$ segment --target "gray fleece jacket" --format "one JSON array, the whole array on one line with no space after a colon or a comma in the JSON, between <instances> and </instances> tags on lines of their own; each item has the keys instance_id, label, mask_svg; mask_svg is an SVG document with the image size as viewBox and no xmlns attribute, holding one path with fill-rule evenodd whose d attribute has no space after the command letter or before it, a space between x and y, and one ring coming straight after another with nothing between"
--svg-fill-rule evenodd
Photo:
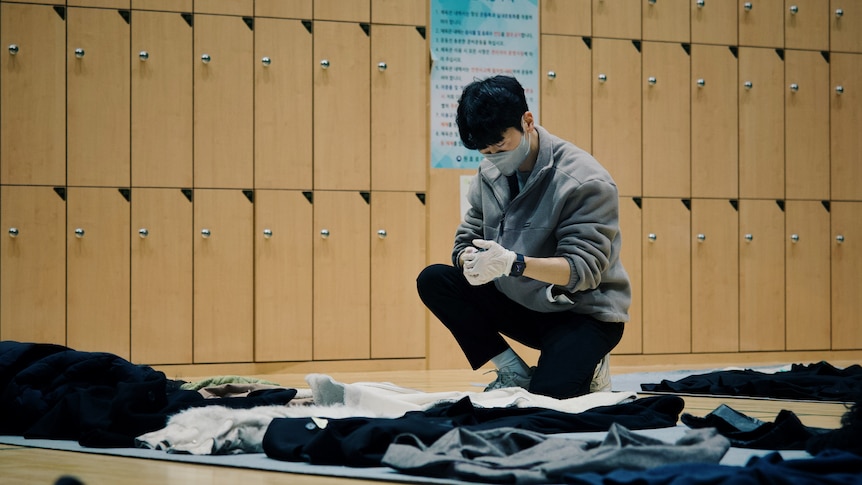
<instances>
[{"instance_id":1,"label":"gray fleece jacket","mask_svg":"<svg viewBox=\"0 0 862 485\"><path fill-rule=\"evenodd\" d=\"M536 124L539 137L539 151L536 163L518 196L511 200L507 178L487 159L481 162L467 195L470 206L456 233L452 257L455 264L461 251L472 244L473 238L492 240L506 248L530 257L546 257L561 256L568 260L571 270L570 280L564 289L572 303L549 300L547 290L549 284L524 277L502 277L495 280L496 287L510 298L528 308L542 312L570 311L608 322L624 322L629 320L628 311L631 300L631 290L629 278L620 260L621 236L619 226L619 204L617 187L609 173L589 154L576 146L553 135Z\"/></svg>"}]
</instances>

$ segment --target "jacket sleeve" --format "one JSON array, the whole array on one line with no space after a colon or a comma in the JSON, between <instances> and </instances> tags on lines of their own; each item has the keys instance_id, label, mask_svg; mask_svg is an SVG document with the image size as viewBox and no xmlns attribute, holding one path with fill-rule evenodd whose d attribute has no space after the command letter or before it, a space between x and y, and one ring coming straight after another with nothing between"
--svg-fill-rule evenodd
<instances>
[{"instance_id":1,"label":"jacket sleeve","mask_svg":"<svg viewBox=\"0 0 862 485\"><path fill-rule=\"evenodd\" d=\"M472 245L472 241L477 238L484 239L482 206L481 197L481 190L479 176L477 175L472 178L467 196L469 207L465 214L464 219L459 225L456 232L452 256L453 265L459 266L458 258L461 252L466 248Z\"/></svg>"}]
</instances>

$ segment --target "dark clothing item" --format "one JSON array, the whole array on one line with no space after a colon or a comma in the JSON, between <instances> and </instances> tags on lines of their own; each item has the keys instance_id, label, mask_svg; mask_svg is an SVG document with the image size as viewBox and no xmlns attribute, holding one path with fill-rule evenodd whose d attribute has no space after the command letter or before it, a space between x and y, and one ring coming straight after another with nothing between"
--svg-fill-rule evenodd
<instances>
[{"instance_id":1,"label":"dark clothing item","mask_svg":"<svg viewBox=\"0 0 862 485\"><path fill-rule=\"evenodd\" d=\"M231 407L251 407L259 405L286 404L297 394L295 389L283 389L254 394L244 398L205 399L198 392L180 390L177 382L166 379L165 374L147 366L135 365L118 356L107 353L77 351L57 345L3 341L0 345L0 424L0 434L20 435L30 438L69 439L89 447L134 447L134 437L163 428L171 414L195 406L218 404Z\"/></svg>"},{"instance_id":2,"label":"dark clothing item","mask_svg":"<svg viewBox=\"0 0 862 485\"><path fill-rule=\"evenodd\" d=\"M428 446L453 428L460 427L472 430L478 430L508 427L544 433L607 431L614 422L630 429L649 429L675 426L685 402L677 396L656 396L618 405L597 407L582 413L575 414L540 408L475 408L467 397L455 403L444 403L422 412L410 412L399 418L347 418L326 420L326 426L321 428L320 421L310 418L276 418L270 423L263 440L264 452L271 458L287 461L307 462L322 465L342 465L358 467L380 466L383 455L396 436L409 432Z\"/></svg>"},{"instance_id":3,"label":"dark clothing item","mask_svg":"<svg viewBox=\"0 0 862 485\"><path fill-rule=\"evenodd\" d=\"M580 485L751 485L761 484L782 485L862 485L862 457L842 451L828 450L810 459L784 460L779 453L774 452L762 457L753 457L745 467L705 464L666 465L646 470L616 470L606 474L590 473L564 475L565 483Z\"/></svg>"},{"instance_id":4,"label":"dark clothing item","mask_svg":"<svg viewBox=\"0 0 862 485\"><path fill-rule=\"evenodd\" d=\"M807 365L794 364L788 372L764 373L752 370L742 370L720 371L690 376L674 382L665 380L658 384L641 384L641 389L645 391L735 396L766 397L780 399L813 400L854 402L862 393L862 365L853 365L843 369L839 369L825 362Z\"/></svg>"},{"instance_id":5,"label":"dark clothing item","mask_svg":"<svg viewBox=\"0 0 862 485\"><path fill-rule=\"evenodd\" d=\"M417 278L418 293L423 302L452 333L474 370L480 367L508 348L504 335L541 352L538 363L532 377L529 392L563 399L588 394L596 364L620 342L625 324L602 322L588 316L566 311L547 313L531 310L509 299L492 284L473 286L466 281L458 267L437 264L427 267Z\"/></svg>"},{"instance_id":6,"label":"dark clothing item","mask_svg":"<svg viewBox=\"0 0 862 485\"><path fill-rule=\"evenodd\" d=\"M692 428L714 428L724 436L728 438L734 447L741 448L772 450L805 450L809 440L828 431L824 429L805 426L792 411L784 410L780 411L774 422L765 422L758 419L749 417L725 405L722 405L704 417L697 417L684 412L681 418L682 423Z\"/></svg>"}]
</instances>

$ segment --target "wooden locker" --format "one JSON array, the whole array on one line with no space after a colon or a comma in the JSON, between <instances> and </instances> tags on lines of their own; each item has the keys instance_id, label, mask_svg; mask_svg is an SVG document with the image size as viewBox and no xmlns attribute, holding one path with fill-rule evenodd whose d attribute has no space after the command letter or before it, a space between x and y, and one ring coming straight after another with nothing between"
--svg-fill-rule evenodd
<instances>
[{"instance_id":1,"label":"wooden locker","mask_svg":"<svg viewBox=\"0 0 862 485\"><path fill-rule=\"evenodd\" d=\"M592 96L591 71L582 66L590 66L592 54L588 44L583 37L552 35L542 35L541 58L542 71L546 74L540 76L541 114L540 124L550 132L572 143L589 152L592 148Z\"/></svg>"},{"instance_id":2,"label":"wooden locker","mask_svg":"<svg viewBox=\"0 0 862 485\"><path fill-rule=\"evenodd\" d=\"M543 0L539 2L540 14L540 33L545 34L551 34L584 36L592 36L592 0Z\"/></svg>"},{"instance_id":3,"label":"wooden locker","mask_svg":"<svg viewBox=\"0 0 862 485\"><path fill-rule=\"evenodd\" d=\"M620 259L629 276L632 289L632 300L629 310L629 320L625 325L624 333L621 341L613 351L614 354L641 354L643 350L643 302L642 239L642 222L641 199L621 198L619 202L620 206L620 226L622 241Z\"/></svg>"},{"instance_id":4,"label":"wooden locker","mask_svg":"<svg viewBox=\"0 0 862 485\"><path fill-rule=\"evenodd\" d=\"M314 70L314 188L337 190L368 190L370 186L370 81L369 74L370 44L369 35L361 24L319 21L314 23L314 60L317 64Z\"/></svg>"},{"instance_id":5,"label":"wooden locker","mask_svg":"<svg viewBox=\"0 0 862 485\"><path fill-rule=\"evenodd\" d=\"M194 363L230 362L252 362L254 355L254 302L253 205L247 192L239 190L194 190L194 305Z\"/></svg>"},{"instance_id":6,"label":"wooden locker","mask_svg":"<svg viewBox=\"0 0 862 485\"><path fill-rule=\"evenodd\" d=\"M179 13L136 11L132 13L134 22L131 45L131 185L138 187L191 187L193 174L193 75L189 65L192 54L193 28Z\"/></svg>"},{"instance_id":7,"label":"wooden locker","mask_svg":"<svg viewBox=\"0 0 862 485\"><path fill-rule=\"evenodd\" d=\"M199 14L212 14L221 15L244 16L250 16L254 15L254 0L194 0L194 13Z\"/></svg>"},{"instance_id":8,"label":"wooden locker","mask_svg":"<svg viewBox=\"0 0 862 485\"><path fill-rule=\"evenodd\" d=\"M131 242L131 361L142 364L191 364L193 359L193 206L189 192L174 188L139 188L132 191L130 236Z\"/></svg>"},{"instance_id":9,"label":"wooden locker","mask_svg":"<svg viewBox=\"0 0 862 485\"><path fill-rule=\"evenodd\" d=\"M691 99L687 95L690 78L690 57L683 45L674 43L644 42L642 49L643 71L642 89L643 109L643 194L648 197L664 197L687 198L691 196Z\"/></svg>"},{"instance_id":10,"label":"wooden locker","mask_svg":"<svg viewBox=\"0 0 862 485\"><path fill-rule=\"evenodd\" d=\"M642 9L643 40L686 43L690 42L691 18L689 7L690 0L648 0Z\"/></svg>"},{"instance_id":11,"label":"wooden locker","mask_svg":"<svg viewBox=\"0 0 862 485\"><path fill-rule=\"evenodd\" d=\"M739 345L739 328L738 324L739 294L738 264L739 260L738 233L739 228L736 202L720 199L692 199L691 224L692 228L691 245L692 340L691 352L737 352Z\"/></svg>"},{"instance_id":12,"label":"wooden locker","mask_svg":"<svg viewBox=\"0 0 862 485\"><path fill-rule=\"evenodd\" d=\"M370 142L371 154L371 190L427 191L426 176L428 161L425 152L429 130L428 125L427 101L429 68L426 39L412 26L375 25L371 32L371 64L370 68L371 110Z\"/></svg>"},{"instance_id":13,"label":"wooden locker","mask_svg":"<svg viewBox=\"0 0 862 485\"><path fill-rule=\"evenodd\" d=\"M745 199L740 201L739 226L740 241L739 252L739 287L740 293L739 304L739 351L776 351L785 350L785 264L784 241L784 213L779 204L771 200L753 200Z\"/></svg>"},{"instance_id":14,"label":"wooden locker","mask_svg":"<svg viewBox=\"0 0 862 485\"><path fill-rule=\"evenodd\" d=\"M741 2L738 11L738 45L744 46L784 48L784 20L783 13L785 0L749 0Z\"/></svg>"},{"instance_id":15,"label":"wooden locker","mask_svg":"<svg viewBox=\"0 0 862 485\"><path fill-rule=\"evenodd\" d=\"M248 188L253 186L253 141L254 131L253 31L243 18L231 16L211 15L194 15L194 43L195 47L194 72L194 187L221 188Z\"/></svg>"},{"instance_id":16,"label":"wooden locker","mask_svg":"<svg viewBox=\"0 0 862 485\"><path fill-rule=\"evenodd\" d=\"M690 257L691 253L690 232L691 225L690 212L682 200L678 199L644 198L643 203L643 222L642 226L643 256L643 350L644 354L669 353L688 353L692 351L691 304L692 289Z\"/></svg>"},{"instance_id":17,"label":"wooden locker","mask_svg":"<svg viewBox=\"0 0 862 485\"><path fill-rule=\"evenodd\" d=\"M730 0L692 0L691 5L691 42L699 44L716 44L728 46L737 45L738 37L737 2Z\"/></svg>"},{"instance_id":18,"label":"wooden locker","mask_svg":"<svg viewBox=\"0 0 862 485\"><path fill-rule=\"evenodd\" d=\"M805 49L825 51L829 49L829 5L827 1L821 0L785 0L784 21L785 47L789 49Z\"/></svg>"},{"instance_id":19,"label":"wooden locker","mask_svg":"<svg viewBox=\"0 0 862 485\"><path fill-rule=\"evenodd\" d=\"M255 7L255 17L259 19L263 17L285 18L298 19L311 19L313 16L313 0L293 0L289 1L281 0L255 0L254 9Z\"/></svg>"},{"instance_id":20,"label":"wooden locker","mask_svg":"<svg viewBox=\"0 0 862 485\"><path fill-rule=\"evenodd\" d=\"M862 53L862 0L831 0L830 29L830 50L834 52L845 52Z\"/></svg>"},{"instance_id":21,"label":"wooden locker","mask_svg":"<svg viewBox=\"0 0 862 485\"><path fill-rule=\"evenodd\" d=\"M314 196L314 226L315 230L314 251L314 343L313 354L314 360L368 359L370 355L370 255L369 237L370 211L369 204L359 192L349 191L315 191Z\"/></svg>"},{"instance_id":22,"label":"wooden locker","mask_svg":"<svg viewBox=\"0 0 862 485\"><path fill-rule=\"evenodd\" d=\"M62 15L65 9L46 6L1 3L0 8L0 42L8 49L2 55L0 70L0 161L0 181L4 184L21 184L66 185L66 128L65 111L66 99L65 60L66 26Z\"/></svg>"},{"instance_id":23,"label":"wooden locker","mask_svg":"<svg viewBox=\"0 0 862 485\"><path fill-rule=\"evenodd\" d=\"M193 12L193 0L131 0L131 8L134 10L152 10L159 11L182 12Z\"/></svg>"},{"instance_id":24,"label":"wooden locker","mask_svg":"<svg viewBox=\"0 0 862 485\"><path fill-rule=\"evenodd\" d=\"M785 221L786 233L785 238L786 318L786 343L785 350L829 350L831 345L830 308L830 214L820 201L798 201L788 200L786 204Z\"/></svg>"},{"instance_id":25,"label":"wooden locker","mask_svg":"<svg viewBox=\"0 0 862 485\"><path fill-rule=\"evenodd\" d=\"M130 87L129 48L130 37L129 12L88 8L67 8L67 185L74 186L128 187L130 183Z\"/></svg>"},{"instance_id":26,"label":"wooden locker","mask_svg":"<svg viewBox=\"0 0 862 485\"><path fill-rule=\"evenodd\" d=\"M830 96L829 63L820 52L808 51L786 50L785 55L785 137L785 194L788 199L828 200L830 192Z\"/></svg>"},{"instance_id":27,"label":"wooden locker","mask_svg":"<svg viewBox=\"0 0 862 485\"><path fill-rule=\"evenodd\" d=\"M425 26L428 22L427 6L425 0L371 0L371 22L378 24L401 24L415 26Z\"/></svg>"},{"instance_id":28,"label":"wooden locker","mask_svg":"<svg viewBox=\"0 0 862 485\"><path fill-rule=\"evenodd\" d=\"M371 193L371 224L369 233L371 253L370 289L371 317L371 358L424 358L426 351L426 329L425 308L418 295L416 288L416 278L426 264L425 242L425 212L424 195L411 192L381 192Z\"/></svg>"},{"instance_id":29,"label":"wooden locker","mask_svg":"<svg viewBox=\"0 0 862 485\"><path fill-rule=\"evenodd\" d=\"M831 200L862 200L862 166L860 162L860 153L862 153L862 139L859 135L862 118L862 60L862 54L854 54L832 53L831 58L831 129L830 133L831 143Z\"/></svg>"},{"instance_id":30,"label":"wooden locker","mask_svg":"<svg viewBox=\"0 0 862 485\"><path fill-rule=\"evenodd\" d=\"M309 118L313 112L312 97L312 33L300 20L258 18L255 25L254 156L254 183L256 188L311 189L313 184L312 139L313 122Z\"/></svg>"},{"instance_id":31,"label":"wooden locker","mask_svg":"<svg viewBox=\"0 0 862 485\"><path fill-rule=\"evenodd\" d=\"M612 1L600 0L593 0L592 9L592 23L593 35L597 37L627 39L641 39L641 6L642 0L616 0Z\"/></svg>"},{"instance_id":32,"label":"wooden locker","mask_svg":"<svg viewBox=\"0 0 862 485\"><path fill-rule=\"evenodd\" d=\"M739 143L739 197L744 198L765 198L780 199L784 198L785 179L784 100L784 61L776 49L741 47L739 53L738 135Z\"/></svg>"},{"instance_id":33,"label":"wooden locker","mask_svg":"<svg viewBox=\"0 0 862 485\"><path fill-rule=\"evenodd\" d=\"M325 20L353 22L369 22L371 13L371 0L313 0L314 4L313 11L314 19Z\"/></svg>"},{"instance_id":34,"label":"wooden locker","mask_svg":"<svg viewBox=\"0 0 862 485\"><path fill-rule=\"evenodd\" d=\"M862 348L862 328L859 324L859 316L862 312L862 284L859 276L862 271L862 220L859 216L862 211L862 202L833 202L831 206L831 229L833 236L831 244L832 346L833 350Z\"/></svg>"},{"instance_id":35,"label":"wooden locker","mask_svg":"<svg viewBox=\"0 0 862 485\"><path fill-rule=\"evenodd\" d=\"M130 9L130 0L67 0L66 5L70 7L91 7L111 9Z\"/></svg>"},{"instance_id":36,"label":"wooden locker","mask_svg":"<svg viewBox=\"0 0 862 485\"><path fill-rule=\"evenodd\" d=\"M692 197L736 199L738 191L738 139L737 58L731 48L722 46L692 45L691 100L692 120Z\"/></svg>"},{"instance_id":37,"label":"wooden locker","mask_svg":"<svg viewBox=\"0 0 862 485\"><path fill-rule=\"evenodd\" d=\"M255 204L255 361L306 361L312 359L313 337L312 309L313 305L313 252L312 225L313 209L310 193L280 190L257 190Z\"/></svg>"},{"instance_id":38,"label":"wooden locker","mask_svg":"<svg viewBox=\"0 0 862 485\"><path fill-rule=\"evenodd\" d=\"M6 233L0 239L0 340L50 343L66 345L66 249L65 245L66 209L64 188L56 192L52 187L34 187L0 186L0 225Z\"/></svg>"},{"instance_id":39,"label":"wooden locker","mask_svg":"<svg viewBox=\"0 0 862 485\"><path fill-rule=\"evenodd\" d=\"M66 251L67 289L67 345L75 350L109 352L128 359L130 355L130 272L129 237L130 213L128 189L124 189L125 195L115 188L86 188L70 187L68 191Z\"/></svg>"},{"instance_id":40,"label":"wooden locker","mask_svg":"<svg viewBox=\"0 0 862 485\"><path fill-rule=\"evenodd\" d=\"M616 182L621 196L640 196L642 191L641 143L641 56L638 48L630 40L593 39L592 79L593 107L593 135L592 152L596 159L606 167Z\"/></svg>"}]
</instances>

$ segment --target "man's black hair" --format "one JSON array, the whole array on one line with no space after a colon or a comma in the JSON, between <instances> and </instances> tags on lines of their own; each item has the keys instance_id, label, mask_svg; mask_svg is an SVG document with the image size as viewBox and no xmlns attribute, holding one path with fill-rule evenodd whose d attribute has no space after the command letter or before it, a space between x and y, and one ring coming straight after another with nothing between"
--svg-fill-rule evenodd
<instances>
[{"instance_id":1,"label":"man's black hair","mask_svg":"<svg viewBox=\"0 0 862 485\"><path fill-rule=\"evenodd\" d=\"M524 113L529 110L523 87L514 77L498 75L487 79L474 81L465 87L459 100L456 119L461 139L466 148L480 150L500 142L503 138L503 133L513 126L523 133L522 120Z\"/></svg>"}]
</instances>

